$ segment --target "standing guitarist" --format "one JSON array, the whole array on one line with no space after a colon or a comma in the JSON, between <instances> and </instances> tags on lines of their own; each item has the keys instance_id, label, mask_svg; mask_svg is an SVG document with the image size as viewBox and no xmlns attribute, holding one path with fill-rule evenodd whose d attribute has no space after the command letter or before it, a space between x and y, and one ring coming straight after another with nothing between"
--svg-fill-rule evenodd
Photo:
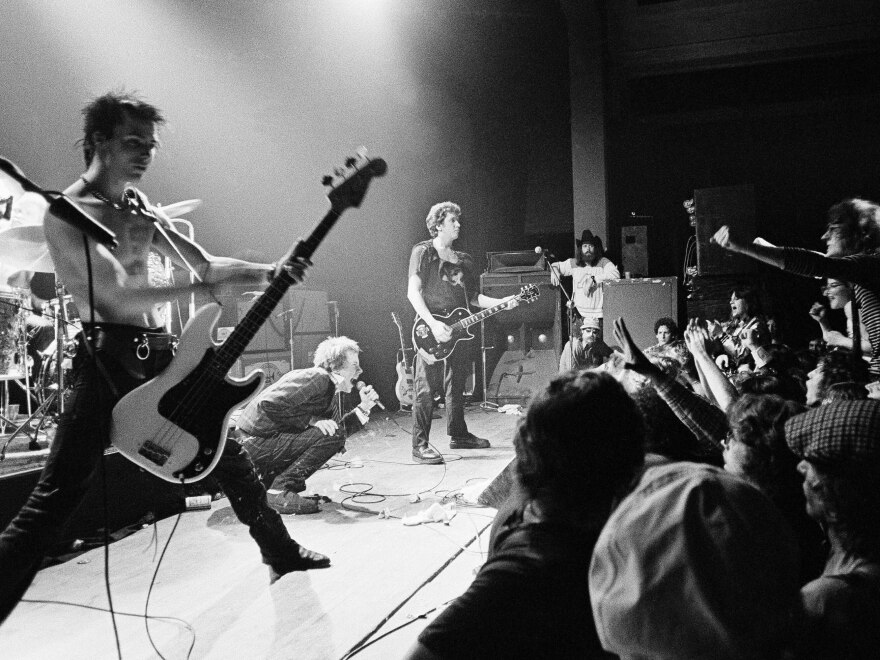
<instances>
[{"instance_id":1,"label":"standing guitarist","mask_svg":"<svg viewBox=\"0 0 880 660\"><path fill-rule=\"evenodd\" d=\"M417 243L412 250L409 265L408 298L415 311L429 326L436 340L442 343L452 339L451 327L434 317L447 315L456 308L472 305L488 308L508 301L508 310L519 304L513 295L506 299L496 299L479 293L475 284L473 259L469 254L455 250L451 247L459 235L461 226L461 208L452 202L434 204L427 215L426 224L432 239ZM420 353L416 357L414 379L415 398L413 412L412 456L416 463L435 464L444 462L441 454L429 444L433 405L433 394L443 385L445 389L447 425L451 449L489 448L489 441L469 433L464 417L463 393L469 364L466 350L453 351L443 362L428 363Z\"/></svg>"},{"instance_id":2,"label":"standing guitarist","mask_svg":"<svg viewBox=\"0 0 880 660\"><path fill-rule=\"evenodd\" d=\"M85 120L82 144L87 171L65 191L70 198L117 235L119 246L113 253L51 214L45 218L46 239L58 275L82 311L83 327L76 356L72 393L58 425L46 467L28 501L0 537L0 565L5 576L0 581L0 622L7 616L31 582L45 554L54 545L100 469L103 452L108 443L112 409L119 398L166 368L173 355L174 339L159 328L158 307L170 299L200 290L213 294L215 286L225 282L265 284L274 267L213 256L172 229L167 220L157 219L142 193L129 186L141 180L156 153L158 128L165 121L158 109L129 94L113 93L95 99L83 111ZM246 452L233 440L228 440L214 472L238 518L246 525L270 568L270 581L288 572L329 566L329 558L304 548L291 539L278 513L267 505L266 493ZM153 288L148 281L148 256L151 248L196 271L201 283ZM291 275L301 281L301 271Z\"/></svg>"}]
</instances>

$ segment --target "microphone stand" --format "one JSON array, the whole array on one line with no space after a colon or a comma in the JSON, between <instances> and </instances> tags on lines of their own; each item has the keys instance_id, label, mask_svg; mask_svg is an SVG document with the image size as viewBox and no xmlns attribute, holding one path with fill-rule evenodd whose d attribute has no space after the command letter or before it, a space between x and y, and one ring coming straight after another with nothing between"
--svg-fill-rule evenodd
<instances>
[{"instance_id":1,"label":"microphone stand","mask_svg":"<svg viewBox=\"0 0 880 660\"><path fill-rule=\"evenodd\" d=\"M559 287L567 300L566 304L569 327L569 342L570 364L574 367L574 344L573 340L574 336L573 332L575 308L572 298L565 289L561 281L562 276L560 270L555 268L553 263L547 260L547 254L542 252L551 271L555 276Z\"/></svg>"}]
</instances>

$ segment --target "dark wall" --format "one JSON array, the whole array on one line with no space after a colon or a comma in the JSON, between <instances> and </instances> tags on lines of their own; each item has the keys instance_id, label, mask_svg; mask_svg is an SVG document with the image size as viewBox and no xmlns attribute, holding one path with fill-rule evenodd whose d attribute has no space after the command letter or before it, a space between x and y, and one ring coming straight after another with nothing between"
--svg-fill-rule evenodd
<instances>
[{"instance_id":1,"label":"dark wall","mask_svg":"<svg viewBox=\"0 0 880 660\"><path fill-rule=\"evenodd\" d=\"M880 119L875 109L880 95L877 64L865 57L849 57L728 70L709 71L628 81L610 113L608 138L610 229L610 251L619 254L619 229L631 212L653 216L650 252L651 275L681 275L686 239L692 234L682 202L693 196L693 189L750 183L755 185L758 234L774 243L822 250L821 236L828 207L843 198L858 196L880 200ZM817 283L765 269L761 271L772 296L771 305L788 319L786 340L797 344L818 333L807 313L811 301L819 299Z\"/></svg>"}]
</instances>

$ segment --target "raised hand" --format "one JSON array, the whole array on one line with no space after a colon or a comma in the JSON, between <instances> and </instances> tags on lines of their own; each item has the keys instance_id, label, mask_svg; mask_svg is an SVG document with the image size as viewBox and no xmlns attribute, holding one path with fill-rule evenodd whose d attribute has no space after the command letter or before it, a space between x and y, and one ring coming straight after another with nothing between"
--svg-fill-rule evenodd
<instances>
[{"instance_id":1,"label":"raised hand","mask_svg":"<svg viewBox=\"0 0 880 660\"><path fill-rule=\"evenodd\" d=\"M707 329L700 324L699 319L690 319L687 327L684 333L685 342L688 349L692 354L699 355L708 355L707 344L710 338Z\"/></svg>"},{"instance_id":2,"label":"raised hand","mask_svg":"<svg viewBox=\"0 0 880 660\"><path fill-rule=\"evenodd\" d=\"M638 347L633 340L622 318L619 318L614 321L614 328L613 333L616 343L622 350L625 362L625 367L639 374L646 375L652 373L658 369L644 354Z\"/></svg>"},{"instance_id":3,"label":"raised hand","mask_svg":"<svg viewBox=\"0 0 880 660\"><path fill-rule=\"evenodd\" d=\"M823 304L819 302L814 302L809 311L809 315L817 322L821 324L827 320L827 308Z\"/></svg>"},{"instance_id":4,"label":"raised hand","mask_svg":"<svg viewBox=\"0 0 880 660\"><path fill-rule=\"evenodd\" d=\"M739 243L728 225L724 225L716 231L711 240L713 242L723 249L731 251L738 251Z\"/></svg>"}]
</instances>

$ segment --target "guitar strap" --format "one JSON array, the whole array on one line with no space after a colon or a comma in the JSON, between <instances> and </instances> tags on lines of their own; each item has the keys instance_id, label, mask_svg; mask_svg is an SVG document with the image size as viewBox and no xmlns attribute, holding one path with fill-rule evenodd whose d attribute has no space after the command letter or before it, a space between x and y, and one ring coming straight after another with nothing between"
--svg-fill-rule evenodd
<instances>
[{"instance_id":1,"label":"guitar strap","mask_svg":"<svg viewBox=\"0 0 880 660\"><path fill-rule=\"evenodd\" d=\"M170 229L176 234L170 219L157 207L149 205L145 197L141 191L135 188L131 188L137 201L137 207L140 212L147 217L153 218L153 224L159 232L166 240L170 244L177 255L196 280L201 283L203 279L182 252L167 230Z\"/></svg>"}]
</instances>

